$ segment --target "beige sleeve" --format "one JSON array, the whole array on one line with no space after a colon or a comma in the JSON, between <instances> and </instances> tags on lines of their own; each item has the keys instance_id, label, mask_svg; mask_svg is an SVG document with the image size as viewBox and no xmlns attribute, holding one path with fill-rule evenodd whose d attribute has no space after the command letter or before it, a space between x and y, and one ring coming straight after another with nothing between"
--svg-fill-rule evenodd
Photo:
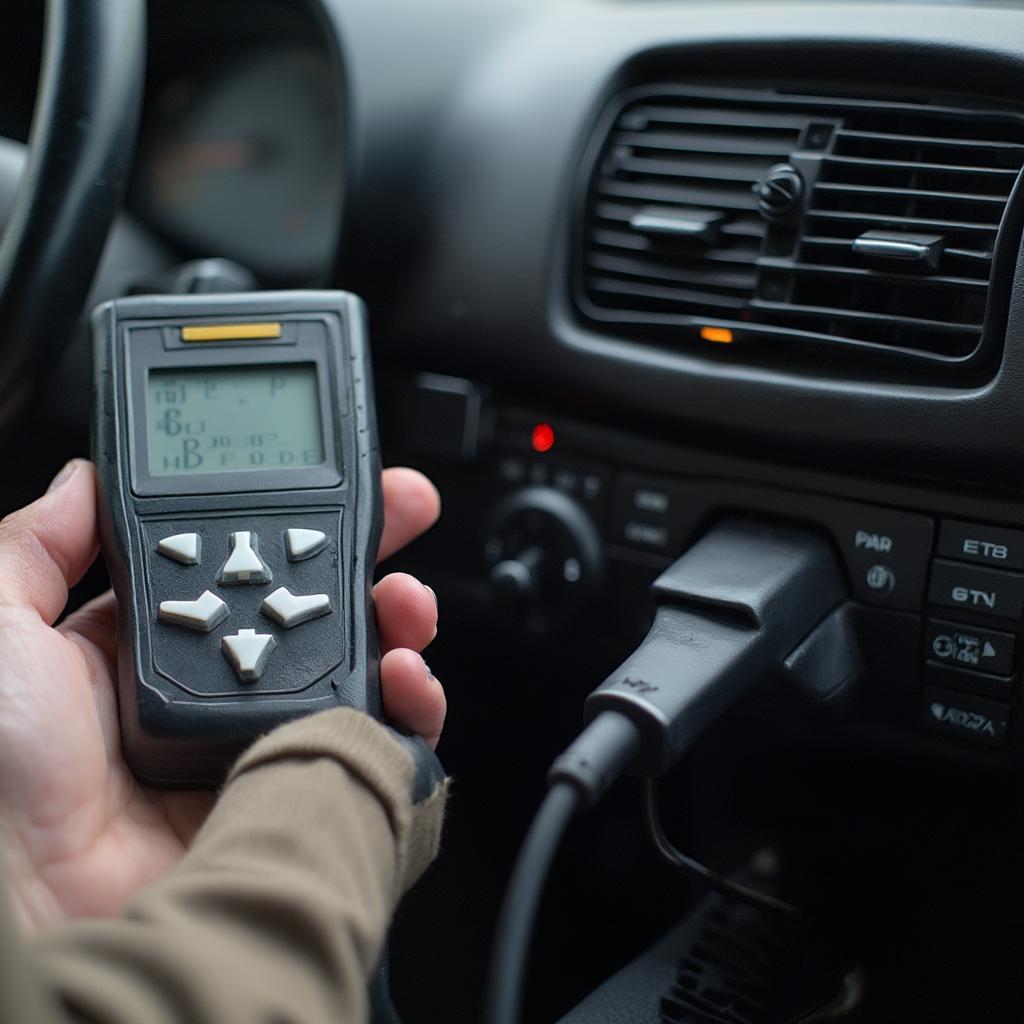
<instances>
[{"instance_id":1,"label":"beige sleeve","mask_svg":"<svg viewBox=\"0 0 1024 1024\"><path fill-rule=\"evenodd\" d=\"M420 805L411 806L412 758L384 728L359 712L339 709L284 726L257 743L235 765L222 795L186 857L169 876L140 893L117 920L76 922L13 953L26 965L11 989L0 987L0 1020L32 1019L12 1016L18 1000L48 1000L62 1009L53 1019L111 1024L321 1024L345 1024L367 1020L366 980L380 955L388 923L398 899L437 853L445 796L443 786ZM0 920L0 957L5 960L13 939Z\"/></svg>"}]
</instances>

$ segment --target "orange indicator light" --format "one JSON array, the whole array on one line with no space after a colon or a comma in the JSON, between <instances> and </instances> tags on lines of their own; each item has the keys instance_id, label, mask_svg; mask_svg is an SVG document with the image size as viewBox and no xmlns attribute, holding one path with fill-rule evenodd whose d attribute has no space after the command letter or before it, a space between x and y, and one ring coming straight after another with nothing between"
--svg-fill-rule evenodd
<instances>
[{"instance_id":1,"label":"orange indicator light","mask_svg":"<svg viewBox=\"0 0 1024 1024\"><path fill-rule=\"evenodd\" d=\"M732 330L726 328L708 327L707 326L700 329L700 337L705 341L722 344L731 344L734 340L734 335Z\"/></svg>"},{"instance_id":2,"label":"orange indicator light","mask_svg":"<svg viewBox=\"0 0 1024 1024\"><path fill-rule=\"evenodd\" d=\"M238 323L203 325L189 325L181 327L181 338L183 342L270 339L280 338L282 334L282 326L280 322L268 322L264 323Z\"/></svg>"},{"instance_id":3,"label":"orange indicator light","mask_svg":"<svg viewBox=\"0 0 1024 1024\"><path fill-rule=\"evenodd\" d=\"M545 453L552 449L555 441L555 434L551 425L547 423L539 423L532 429L531 442L533 450L539 453Z\"/></svg>"}]
</instances>

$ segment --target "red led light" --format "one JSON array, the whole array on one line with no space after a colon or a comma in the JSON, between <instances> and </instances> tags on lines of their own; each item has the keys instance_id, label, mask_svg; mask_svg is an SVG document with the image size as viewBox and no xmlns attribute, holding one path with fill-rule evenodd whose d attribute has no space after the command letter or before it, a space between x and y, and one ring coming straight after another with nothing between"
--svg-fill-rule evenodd
<instances>
[{"instance_id":1,"label":"red led light","mask_svg":"<svg viewBox=\"0 0 1024 1024\"><path fill-rule=\"evenodd\" d=\"M533 450L539 453L545 453L552 449L555 441L555 434L551 425L547 423L540 423L534 426L531 436L531 442Z\"/></svg>"}]
</instances>

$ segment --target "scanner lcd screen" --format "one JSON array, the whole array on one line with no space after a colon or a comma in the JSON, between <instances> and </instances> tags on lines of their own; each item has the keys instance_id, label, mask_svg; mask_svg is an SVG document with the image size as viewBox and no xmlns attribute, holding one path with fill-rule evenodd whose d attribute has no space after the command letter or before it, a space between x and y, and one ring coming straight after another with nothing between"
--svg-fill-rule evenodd
<instances>
[{"instance_id":1,"label":"scanner lcd screen","mask_svg":"<svg viewBox=\"0 0 1024 1024\"><path fill-rule=\"evenodd\" d=\"M270 365L175 369L169 368L151 369L148 375L146 412L149 471L153 477L241 471L300 469L324 464L323 428L315 364L274 364Z\"/></svg>"}]
</instances>

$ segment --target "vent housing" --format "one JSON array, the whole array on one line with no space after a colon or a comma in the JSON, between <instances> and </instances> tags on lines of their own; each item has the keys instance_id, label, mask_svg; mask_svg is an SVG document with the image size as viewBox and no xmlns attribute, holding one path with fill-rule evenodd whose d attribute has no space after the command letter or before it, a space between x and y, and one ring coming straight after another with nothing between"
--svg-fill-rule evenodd
<instances>
[{"instance_id":1,"label":"vent housing","mask_svg":"<svg viewBox=\"0 0 1024 1024\"><path fill-rule=\"evenodd\" d=\"M574 278L576 307L592 325L678 347L730 338L760 361L852 356L860 363L975 376L992 367L1001 346L1012 266L1021 235L1017 184L1024 161L1024 117L1013 112L947 105L803 95L766 90L663 86L632 90L619 97L603 123L586 193ZM755 186L773 169L791 182L794 169L803 189L794 212L775 220L761 212Z\"/></svg>"}]
</instances>

